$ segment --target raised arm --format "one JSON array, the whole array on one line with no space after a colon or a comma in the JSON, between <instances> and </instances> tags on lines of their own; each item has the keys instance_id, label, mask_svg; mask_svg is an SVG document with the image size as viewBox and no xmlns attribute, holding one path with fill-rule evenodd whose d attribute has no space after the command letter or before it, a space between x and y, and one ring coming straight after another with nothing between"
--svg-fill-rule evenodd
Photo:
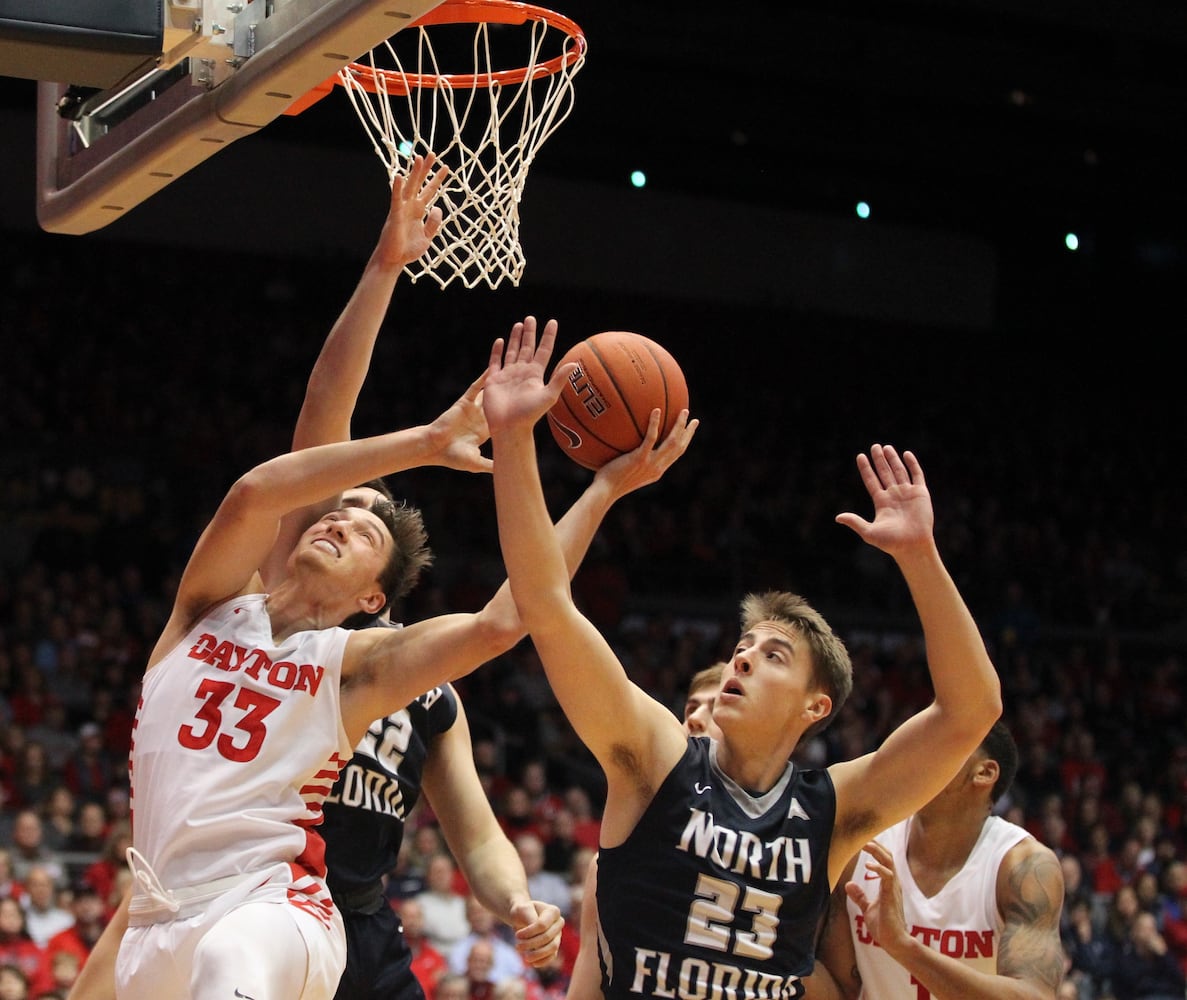
<instances>
[{"instance_id":1,"label":"raised arm","mask_svg":"<svg viewBox=\"0 0 1187 1000\"><path fill-rule=\"evenodd\" d=\"M446 615L420 621L399 630L365 630L352 636L344 671L352 679L344 694L343 713L348 733L363 732L375 716L439 684L464 675L511 648L527 634L507 580L479 613ZM588 487L553 529L548 527L558 544L562 569L566 582L576 572L606 514L618 499L659 479L686 450L692 432L672 435L656 448L657 423L640 447L599 469Z\"/></svg>"},{"instance_id":2,"label":"raised arm","mask_svg":"<svg viewBox=\"0 0 1187 1000\"><path fill-rule=\"evenodd\" d=\"M446 173L445 167L432 172L436 162L430 157L415 156L406 177L397 175L392 182L390 208L378 240L353 293L327 337L310 374L293 435L293 450L351 439L351 419L372 358L373 349L403 267L419 258L428 248L442 221L440 208L431 207ZM275 544L260 570L267 586L282 575L287 556L304 530L325 510L334 506L334 498L318 498L318 504L284 516Z\"/></svg>"},{"instance_id":3,"label":"raised arm","mask_svg":"<svg viewBox=\"0 0 1187 1000\"><path fill-rule=\"evenodd\" d=\"M416 466L435 465L467 471L490 471L490 462L479 450L486 437L486 426L478 400L483 384L480 376L457 402L430 424L364 439L321 446L281 455L252 469L233 485L200 538L181 579L171 618L150 660L150 666L207 607L258 585L257 570L277 537L279 521L288 512L344 490L360 482ZM409 694L409 701L432 684Z\"/></svg>"},{"instance_id":4,"label":"raised arm","mask_svg":"<svg viewBox=\"0 0 1187 1000\"><path fill-rule=\"evenodd\" d=\"M569 368L558 368L547 383L543 377L555 342L556 324L550 321L536 347L536 323L531 317L514 327L506 345L496 342L487 376L484 405L492 435L495 492L500 542L515 602L539 654L556 697L575 730L603 767L608 780L608 799L602 832L609 846L625 838L645 804L646 789L656 787L684 751L686 737L676 717L631 682L610 646L573 603L561 547L551 525L535 459L534 426L557 398ZM697 427L684 413L670 437L687 442ZM659 430L654 414L645 445L655 441Z\"/></svg>"},{"instance_id":5,"label":"raised arm","mask_svg":"<svg viewBox=\"0 0 1187 1000\"><path fill-rule=\"evenodd\" d=\"M854 530L868 543L891 555L905 578L920 618L935 697L933 703L897 728L875 753L829 767L837 789L838 817L830 851L830 882L835 885L842 866L861 848L865 840L919 809L949 782L1001 713L1000 683L974 620L941 560L933 535L933 507L919 462L909 450L901 456L890 446L874 445L869 456L858 456L860 475L874 503L875 516L872 523L851 512L838 515L837 522Z\"/></svg>"},{"instance_id":6,"label":"raised arm","mask_svg":"<svg viewBox=\"0 0 1187 1000\"><path fill-rule=\"evenodd\" d=\"M1063 949L1058 929L1064 889L1060 864L1050 848L1028 839L1013 848L1002 860L997 879L996 897L1003 924L998 950L996 975L981 972L922 943L905 925L900 888L891 854L875 841L864 846L873 859L870 867L880 875L880 890L872 903L861 886L850 881L844 889L862 909L867 926L877 943L934 997L959 997L963 1000L1053 1000L1063 974Z\"/></svg>"}]
</instances>

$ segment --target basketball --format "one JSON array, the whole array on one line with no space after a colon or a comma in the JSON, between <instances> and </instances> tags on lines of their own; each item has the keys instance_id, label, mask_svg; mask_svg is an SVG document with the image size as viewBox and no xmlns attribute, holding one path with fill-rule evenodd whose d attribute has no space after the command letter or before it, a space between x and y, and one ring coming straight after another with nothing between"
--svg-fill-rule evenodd
<instances>
[{"instance_id":1,"label":"basketball","mask_svg":"<svg viewBox=\"0 0 1187 1000\"><path fill-rule=\"evenodd\" d=\"M548 414L548 423L553 436L564 452L580 465L594 471L615 458L637 448L643 440L653 408L661 409L660 441L670 432L679 414L689 403L687 384L681 368L671 354L659 344L634 332L611 331L592 335L574 346L559 360L558 365L576 362L580 367L569 376L559 398Z\"/></svg>"}]
</instances>

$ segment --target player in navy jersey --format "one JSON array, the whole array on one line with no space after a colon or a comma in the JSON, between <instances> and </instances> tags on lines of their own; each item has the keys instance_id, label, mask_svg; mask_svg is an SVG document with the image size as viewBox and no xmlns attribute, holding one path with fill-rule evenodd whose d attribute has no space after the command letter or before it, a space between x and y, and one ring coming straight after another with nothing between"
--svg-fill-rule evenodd
<instances>
[{"instance_id":1,"label":"player in navy jersey","mask_svg":"<svg viewBox=\"0 0 1187 1000\"><path fill-rule=\"evenodd\" d=\"M597 855L591 859L583 884L580 917L580 934L579 947L567 991L567 1000L602 1000L601 977L597 954L598 911L596 902L597 882ZM683 724L688 735L716 738L718 732L712 721L712 708L721 680L724 663L717 663L696 673L689 682L683 713Z\"/></svg>"},{"instance_id":2,"label":"player in navy jersey","mask_svg":"<svg viewBox=\"0 0 1187 1000\"><path fill-rule=\"evenodd\" d=\"M894 558L913 596L925 636L936 701L905 722L875 752L819 770L802 770L789 761L802 737L821 728L840 708L852 685L849 656L822 616L795 594L750 595L742 604L742 634L725 669L713 712L720 740L690 739L670 711L631 682L611 646L574 605L562 552L548 514L535 453L535 426L554 403L573 366L559 366L544 380L556 340L556 323L549 321L537 345L535 319L528 316L492 352L482 399L493 446L493 470L500 541L513 595L562 709L605 773L607 785L598 868L599 945L603 992L609 999L650 995L791 999L803 996L803 979L813 972L816 929L844 865L871 836L922 806L952 778L1001 713L1000 684L971 615L942 563L933 536L933 511L921 468L913 454L878 445L857 459L860 475L875 507L873 522L847 512L836 520ZM653 412L645 444L658 438L659 410ZM769 391L757 370L750 369L754 383L754 392Z\"/></svg>"}]
</instances>

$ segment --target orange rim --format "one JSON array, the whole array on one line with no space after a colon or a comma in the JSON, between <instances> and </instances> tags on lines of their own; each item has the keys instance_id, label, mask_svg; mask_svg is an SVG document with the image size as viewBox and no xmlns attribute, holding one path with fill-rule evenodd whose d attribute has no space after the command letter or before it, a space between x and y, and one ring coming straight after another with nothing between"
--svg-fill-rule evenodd
<instances>
[{"instance_id":1,"label":"orange rim","mask_svg":"<svg viewBox=\"0 0 1187 1000\"><path fill-rule=\"evenodd\" d=\"M530 20L544 23L567 34L569 43L561 54L534 67L531 72L534 79L552 75L576 62L584 55L587 45L583 32L572 19L545 8L515 0L446 0L411 23L410 27L444 24L481 23L522 24ZM436 87L444 80L455 89L468 89L522 83L528 78L529 67L482 73L458 74L420 74L378 69L358 62L348 64L345 68L362 88L372 93L381 92L377 80L383 80L383 90L388 94L406 95L414 89Z\"/></svg>"}]
</instances>

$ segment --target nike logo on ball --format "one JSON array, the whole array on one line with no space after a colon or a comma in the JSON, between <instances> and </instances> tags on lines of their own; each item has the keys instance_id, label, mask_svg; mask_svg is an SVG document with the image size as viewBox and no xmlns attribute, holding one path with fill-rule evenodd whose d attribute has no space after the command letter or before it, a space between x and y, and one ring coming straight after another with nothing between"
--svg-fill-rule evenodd
<instances>
[{"instance_id":1,"label":"nike logo on ball","mask_svg":"<svg viewBox=\"0 0 1187 1000\"><path fill-rule=\"evenodd\" d=\"M554 427L560 431L567 439L569 448L574 449L581 446L582 440L579 434L556 419L550 416Z\"/></svg>"},{"instance_id":2,"label":"nike logo on ball","mask_svg":"<svg viewBox=\"0 0 1187 1000\"><path fill-rule=\"evenodd\" d=\"M241 1000L253 1000L255 999L241 992L236 988L233 995L237 998L241 998Z\"/></svg>"}]
</instances>

